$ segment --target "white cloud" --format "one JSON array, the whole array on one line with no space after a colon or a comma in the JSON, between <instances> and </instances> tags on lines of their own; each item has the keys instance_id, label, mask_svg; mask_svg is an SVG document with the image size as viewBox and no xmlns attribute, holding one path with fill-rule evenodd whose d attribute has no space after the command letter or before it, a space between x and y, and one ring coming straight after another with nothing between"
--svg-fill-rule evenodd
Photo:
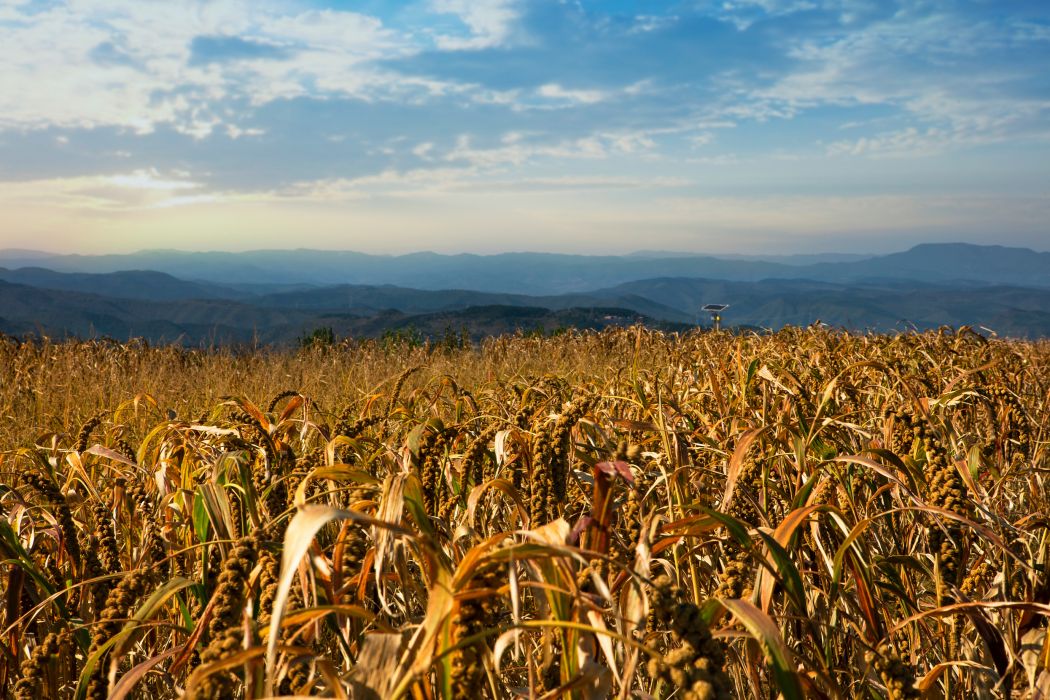
<instances>
[{"instance_id":1,"label":"white cloud","mask_svg":"<svg viewBox=\"0 0 1050 700\"><path fill-rule=\"evenodd\" d=\"M430 159L429 155L435 145L431 142L425 142L420 144L419 144L412 149L412 154L421 159L429 160Z\"/></svg>"},{"instance_id":2,"label":"white cloud","mask_svg":"<svg viewBox=\"0 0 1050 700\"><path fill-rule=\"evenodd\" d=\"M445 50L474 50L498 46L506 42L509 37L512 25L519 15L513 0L432 0L431 8L438 13L455 15L469 28L471 35L467 37L440 34L434 38L438 47Z\"/></svg>"},{"instance_id":3,"label":"white cloud","mask_svg":"<svg viewBox=\"0 0 1050 700\"><path fill-rule=\"evenodd\" d=\"M149 170L138 170L128 174L116 175L103 178L103 181L121 188L150 190L167 191L188 190L200 188L199 183L177 179L165 179L154 169Z\"/></svg>"},{"instance_id":4,"label":"white cloud","mask_svg":"<svg viewBox=\"0 0 1050 700\"><path fill-rule=\"evenodd\" d=\"M418 197L444 193L461 186L477 171L472 168L447 167L443 168L421 168L401 171L392 169L376 174L354 178L328 178L297 182L269 193L264 196L278 200L329 202L352 201L379 196L405 196Z\"/></svg>"},{"instance_id":5,"label":"white cloud","mask_svg":"<svg viewBox=\"0 0 1050 700\"><path fill-rule=\"evenodd\" d=\"M934 128L920 130L914 127L880 133L870 137L863 137L853 140L842 140L831 143L827 148L828 155L835 156L844 155L882 157L910 157L940 152L960 142L958 134Z\"/></svg>"},{"instance_id":6,"label":"white cloud","mask_svg":"<svg viewBox=\"0 0 1050 700\"><path fill-rule=\"evenodd\" d=\"M181 172L164 173L151 168L113 174L41 179L3 183L0 208L32 209L41 207L56 210L71 210L82 213L98 215L110 215L178 206L207 201L218 201L230 195L207 191L202 183L195 181L189 173Z\"/></svg>"},{"instance_id":7,"label":"white cloud","mask_svg":"<svg viewBox=\"0 0 1050 700\"><path fill-rule=\"evenodd\" d=\"M543 143L528 143L518 139L508 140L498 146L485 148L474 146L470 137L462 135L457 141L456 146L443 156L446 161L466 163L476 167L493 168L500 166L512 166L519 167L541 158L603 158L606 154L601 144L592 139L582 139L551 144Z\"/></svg>"},{"instance_id":8,"label":"white cloud","mask_svg":"<svg viewBox=\"0 0 1050 700\"><path fill-rule=\"evenodd\" d=\"M872 135L832 142L827 148L828 155L835 156L904 157L926 156L961 148L993 143L1019 137L1050 140L1050 130L1043 122L1043 115L1050 114L1050 100L1010 100L985 102L953 98L936 92L913 99L906 104L908 109L928 122L936 122L938 126L919 127L915 126L878 132ZM1026 123L1032 128L1025 132Z\"/></svg>"},{"instance_id":9,"label":"white cloud","mask_svg":"<svg viewBox=\"0 0 1050 700\"><path fill-rule=\"evenodd\" d=\"M299 182L270 192L267 196L308 201L354 200L376 196L427 196L441 193L494 191L533 193L575 190L650 189L684 186L688 182L681 177L663 176L638 177L615 175L548 175L526 174L546 164L570 161L583 163L623 155L643 155L655 146L647 132L600 132L574 139L552 140L549 135L513 131L504 133L496 146L478 147L470 135L460 135L452 148L442 150L431 141L411 145L409 152L424 162L445 165L401 170L390 168L376 174L350 178L327 178Z\"/></svg>"},{"instance_id":10,"label":"white cloud","mask_svg":"<svg viewBox=\"0 0 1050 700\"><path fill-rule=\"evenodd\" d=\"M320 96L341 95L369 100L439 89L440 84L398 81L370 64L377 59L405 55L418 49L377 19L351 12L321 11L284 12L272 4L238 0L196 1L175 3L89 0L72 0L34 13L24 6L1 18L0 66L0 129L30 129L49 126L80 128L114 126L145 133L164 123L197 137L206 136L219 126L233 124L232 136L252 133L223 108L235 97L257 104L309 94ZM233 37L285 50L277 60L249 55L213 61L192 61L191 46L195 37ZM106 60L96 60L101 50Z\"/></svg>"},{"instance_id":11,"label":"white cloud","mask_svg":"<svg viewBox=\"0 0 1050 700\"><path fill-rule=\"evenodd\" d=\"M513 107L519 111L534 109L544 110L573 108L608 102L618 97L625 98L636 98L655 91L651 80L645 79L620 87L604 89L590 88L568 88L558 83L546 83L536 88L532 93L532 99L522 99L519 90L514 95Z\"/></svg>"},{"instance_id":12,"label":"white cloud","mask_svg":"<svg viewBox=\"0 0 1050 700\"><path fill-rule=\"evenodd\" d=\"M235 124L227 124L225 129L228 136L233 139L237 139L245 136L250 137L260 136L266 134L265 130L257 128L247 128L243 129Z\"/></svg>"},{"instance_id":13,"label":"white cloud","mask_svg":"<svg viewBox=\"0 0 1050 700\"><path fill-rule=\"evenodd\" d=\"M653 137L660 130L639 130L635 131L602 132L598 136L607 141L614 152L622 154L649 154L655 151L657 145Z\"/></svg>"},{"instance_id":14,"label":"white cloud","mask_svg":"<svg viewBox=\"0 0 1050 700\"><path fill-rule=\"evenodd\" d=\"M0 0L0 21L3 21L20 17L18 8L23 7L29 4L30 0Z\"/></svg>"},{"instance_id":15,"label":"white cloud","mask_svg":"<svg viewBox=\"0 0 1050 700\"><path fill-rule=\"evenodd\" d=\"M681 19L676 15L638 15L634 17L634 23L630 30L630 33L643 33L661 30L667 27L672 26Z\"/></svg>"},{"instance_id":16,"label":"white cloud","mask_svg":"<svg viewBox=\"0 0 1050 700\"><path fill-rule=\"evenodd\" d=\"M790 118L810 109L828 105L853 108L890 107L911 124L899 129L833 144L828 150L834 154L923 155L955 147L1026 137L1045 138L1050 132L1046 125L1050 110L1050 100L1025 96L1016 86L1039 70L1022 62L1009 65L987 61L986 56L1017 47L1016 42L1031 41L1031 33L1019 33L1009 25L1002 27L945 14L920 15L903 9L890 18L855 30L844 29L826 39L800 41L788 53L801 67L761 89L738 88L739 101L725 109L724 114L751 119Z\"/></svg>"},{"instance_id":17,"label":"white cloud","mask_svg":"<svg viewBox=\"0 0 1050 700\"><path fill-rule=\"evenodd\" d=\"M492 90L480 88L471 94L472 101L479 104L485 104L507 106L513 106L517 105L522 91L516 89L506 90Z\"/></svg>"},{"instance_id":18,"label":"white cloud","mask_svg":"<svg viewBox=\"0 0 1050 700\"><path fill-rule=\"evenodd\" d=\"M477 167L494 168L505 166L521 167L527 164L550 160L579 160L602 159L624 154L646 155L655 150L654 131L639 130L635 131L598 131L587 136L571 139L530 138L526 134L511 132L505 135L498 146L478 147L468 135L459 136L456 146L442 156L448 162L465 162Z\"/></svg>"},{"instance_id":19,"label":"white cloud","mask_svg":"<svg viewBox=\"0 0 1050 700\"><path fill-rule=\"evenodd\" d=\"M481 189L491 191L530 193L551 193L580 191L657 190L690 186L692 182L686 178L676 177L655 177L643 178L627 176L594 176L566 175L565 176L533 177L503 180L487 178L482 182L471 183L472 189Z\"/></svg>"},{"instance_id":20,"label":"white cloud","mask_svg":"<svg viewBox=\"0 0 1050 700\"><path fill-rule=\"evenodd\" d=\"M549 83L537 88L537 94L541 97L564 102L571 104L594 104L608 99L609 93L599 90L585 90L567 89L556 83Z\"/></svg>"},{"instance_id":21,"label":"white cloud","mask_svg":"<svg viewBox=\"0 0 1050 700\"><path fill-rule=\"evenodd\" d=\"M758 8L769 14L785 14L818 8L818 4L809 0L728 0L722 3L722 10L729 12Z\"/></svg>"},{"instance_id":22,"label":"white cloud","mask_svg":"<svg viewBox=\"0 0 1050 700\"><path fill-rule=\"evenodd\" d=\"M759 13L771 16L789 15L798 12L816 9L819 5L811 0L725 0L720 4L718 16L725 20L731 22L741 31L747 30L759 18Z\"/></svg>"},{"instance_id":23,"label":"white cloud","mask_svg":"<svg viewBox=\"0 0 1050 700\"><path fill-rule=\"evenodd\" d=\"M419 197L456 195L478 196L484 193L503 193L540 194L578 191L653 190L684 187L692 183L688 179L677 177L584 176L578 175L496 178L487 172L472 167L460 168L415 169L403 171L389 170L377 175L357 178L338 178L301 182L273 193L274 197L326 201L355 200L377 196L412 198Z\"/></svg>"},{"instance_id":24,"label":"white cloud","mask_svg":"<svg viewBox=\"0 0 1050 700\"><path fill-rule=\"evenodd\" d=\"M715 141L715 135L711 132L701 132L696 134L692 135L687 138L694 148L698 148L709 145Z\"/></svg>"}]
</instances>

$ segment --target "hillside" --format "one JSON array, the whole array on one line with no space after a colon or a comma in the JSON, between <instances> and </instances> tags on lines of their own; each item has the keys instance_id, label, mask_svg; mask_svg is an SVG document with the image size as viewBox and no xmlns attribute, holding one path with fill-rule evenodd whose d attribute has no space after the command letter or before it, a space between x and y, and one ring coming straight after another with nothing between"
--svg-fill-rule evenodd
<instances>
[{"instance_id":1,"label":"hillside","mask_svg":"<svg viewBox=\"0 0 1050 700\"><path fill-rule=\"evenodd\" d=\"M393 309L405 313L428 313L487 306L514 307L536 307L554 310L603 306L628 309L636 313L664 320L686 323L692 322L692 315L635 294L572 294L540 296L473 291L464 289L424 290L387 285L338 285L327 287L258 296L249 301L253 304L266 307L321 311L351 312L360 315L370 315Z\"/></svg>"},{"instance_id":2,"label":"hillside","mask_svg":"<svg viewBox=\"0 0 1050 700\"><path fill-rule=\"evenodd\" d=\"M893 256L815 265L783 265L738 261L724 265L720 271L792 271L784 276L749 281L676 274L629 278L668 261L660 259L514 254L499 256L366 256L356 253L331 254L335 260L383 260L389 269L418 270L421 281L453 277L457 286L437 290L391 284L321 284L322 275L294 277L295 266L316 256L315 251L282 251L289 262L280 281L260 272L253 282L192 281L159 271L63 272L40 267L0 268L0 331L19 334L37 331L53 335L108 335L122 339L135 335L164 340L289 343L318 326L332 326L345 335L378 335L410 326L426 334L442 334L447 327L465 327L475 337L521 328L602 327L600 309L616 309L614 316L644 317L651 324L692 324L708 322L700 307L713 302L729 304L725 325L769 329L820 322L855 330L902 330L964 325L983 326L1008 336L1050 337L1050 288L1040 275L1050 255L999 247L924 245ZM585 291L535 294L467 288L494 284L491 269L485 277L466 273L483 262L518 270L503 286L559 288L593 285ZM251 254L177 254L219 265L221 258L261 262L270 252ZM704 269L711 259L685 256L663 267ZM88 260L97 265L102 258L55 255L50 261ZM1006 284L989 281L1006 276L1013 264L1017 281ZM631 274L610 274L630 263ZM368 276L381 277L380 270L369 270ZM599 261L609 266L597 275Z\"/></svg>"},{"instance_id":3,"label":"hillside","mask_svg":"<svg viewBox=\"0 0 1050 700\"><path fill-rule=\"evenodd\" d=\"M593 292L593 296L615 298L628 294L640 296L677 310L698 309L707 303L730 303L730 307L724 315L726 324L777 329L785 325L808 325L818 320L833 326L862 330L895 330L936 328L942 325L964 325L985 326L1001 334L1033 337L1050 335L1050 290L1006 286L976 287L965 285L938 285L907 281L864 285L848 285L806 280L766 280L756 283L749 283L681 278L663 278L633 282Z\"/></svg>"},{"instance_id":4,"label":"hillside","mask_svg":"<svg viewBox=\"0 0 1050 700\"><path fill-rule=\"evenodd\" d=\"M74 335L82 337L107 336L122 340L138 336L154 341L199 343L204 342L249 342L257 335L263 340L285 340L285 329L295 328L299 331L309 326L309 316L297 311L264 309L226 300L164 302L121 299L86 293L42 289L0 281L0 332L11 334L38 333L55 337Z\"/></svg>"},{"instance_id":5,"label":"hillside","mask_svg":"<svg viewBox=\"0 0 1050 700\"><path fill-rule=\"evenodd\" d=\"M190 345L218 343L269 343L288 346L319 327L331 327L339 337L372 337L395 331L412 336L440 337L449 331L469 334L473 339L520 330L549 332L567 327L596 329L639 322L659 329L684 330L687 326L645 316L631 309L609 307L552 309L524 306L488 305L426 313L406 313L394 310L364 316L353 313L272 308L220 300L161 302L109 298L98 295L39 289L0 281L0 332L14 335L39 334L57 338L107 336L122 340L139 336L155 342L178 342Z\"/></svg>"},{"instance_id":6,"label":"hillside","mask_svg":"<svg viewBox=\"0 0 1050 700\"><path fill-rule=\"evenodd\" d=\"M551 309L525 306L487 305L431 313L409 314L391 310L369 317L357 317L338 314L325 314L317 317L316 322L322 327L330 327L338 337L376 337L391 333L417 338L426 337L439 339L448 334L465 334L473 340L521 331L548 334L571 328L599 330L615 326L626 326L640 323L652 328L670 331L685 331L693 326L650 318L628 309L612 307Z\"/></svg>"}]
</instances>

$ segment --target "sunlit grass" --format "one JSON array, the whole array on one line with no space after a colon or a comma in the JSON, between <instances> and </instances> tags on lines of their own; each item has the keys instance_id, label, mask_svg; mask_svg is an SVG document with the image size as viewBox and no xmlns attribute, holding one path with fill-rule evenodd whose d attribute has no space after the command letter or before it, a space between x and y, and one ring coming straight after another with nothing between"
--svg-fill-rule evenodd
<instances>
[{"instance_id":1,"label":"sunlit grass","mask_svg":"<svg viewBox=\"0 0 1050 700\"><path fill-rule=\"evenodd\" d=\"M1050 344L986 339L969 331L869 337L809 328L766 335L704 334L669 336L637 328L548 338L502 337L470 350L362 342L300 351L199 351L106 342L0 343L0 486L4 654L0 662L0 691L19 697L105 697L561 697L1028 697L1049 682L1046 465Z\"/></svg>"}]
</instances>

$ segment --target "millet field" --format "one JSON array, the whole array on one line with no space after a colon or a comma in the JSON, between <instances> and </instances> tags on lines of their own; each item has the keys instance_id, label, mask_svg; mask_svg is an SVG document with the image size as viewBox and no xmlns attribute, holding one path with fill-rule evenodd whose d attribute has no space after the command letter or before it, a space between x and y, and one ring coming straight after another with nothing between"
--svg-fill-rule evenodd
<instances>
[{"instance_id":1,"label":"millet field","mask_svg":"<svg viewBox=\"0 0 1050 700\"><path fill-rule=\"evenodd\" d=\"M1050 693L1050 494L1050 342L990 338L965 328L920 334L861 335L810 327L767 334L664 334L637 327L548 337L506 336L458 346L390 340L317 344L301 349L195 349L106 341L0 341L0 696L16 698L473 698L1038 698Z\"/></svg>"}]
</instances>

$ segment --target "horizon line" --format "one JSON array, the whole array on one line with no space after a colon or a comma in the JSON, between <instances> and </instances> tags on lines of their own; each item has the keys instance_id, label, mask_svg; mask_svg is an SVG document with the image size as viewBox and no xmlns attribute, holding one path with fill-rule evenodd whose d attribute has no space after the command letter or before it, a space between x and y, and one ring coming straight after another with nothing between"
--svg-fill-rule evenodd
<instances>
[{"instance_id":1,"label":"horizon line","mask_svg":"<svg viewBox=\"0 0 1050 700\"><path fill-rule=\"evenodd\" d=\"M1014 246L995 243L975 243L964 241L920 241L908 247L885 252L850 252L829 250L816 252L783 252L761 253L721 252L678 250L654 250L640 249L619 253L604 253L558 252L547 250L509 250L497 252L475 252L471 251L441 252L430 249L417 250L408 252L366 252L359 249L298 247L292 248L251 248L238 250L161 248L146 248L123 252L59 252L48 250L21 248L0 248L0 260L7 256L31 258L38 255L43 258L64 257L127 257L148 254L217 255L243 255L263 253L345 253L371 257L396 258L423 255L446 257L470 256L477 257L495 257L507 255L542 255L572 257L611 257L618 258L643 256L656 259L678 256L688 256L718 258L729 256L737 258L780 258L834 256L846 256L862 258L880 257L910 251L923 246L963 246L977 248L994 248L1042 253L1050 253L1050 249L1039 249L1027 246Z\"/></svg>"}]
</instances>

